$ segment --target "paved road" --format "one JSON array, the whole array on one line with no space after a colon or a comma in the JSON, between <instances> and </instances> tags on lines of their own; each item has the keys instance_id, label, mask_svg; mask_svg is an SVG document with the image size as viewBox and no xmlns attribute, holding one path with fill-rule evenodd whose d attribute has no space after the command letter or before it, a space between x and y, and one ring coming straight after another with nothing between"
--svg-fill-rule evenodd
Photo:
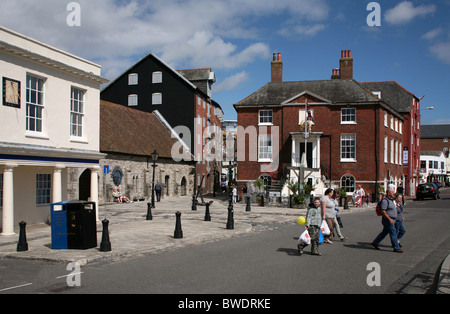
<instances>
[{"instance_id":1,"label":"paved road","mask_svg":"<svg viewBox=\"0 0 450 314\"><path fill-rule=\"evenodd\" d=\"M67 287L67 275L73 274L75 270L67 270L65 264L50 265L35 261L1 260L2 287L15 287L14 289L0 291L1 293L114 293L223 294L254 294L345 293L433 293L437 272L442 261L450 251L448 222L450 217L450 191L443 191L441 200L412 201L405 208L405 225L407 232L402 242L405 254L393 253L387 237L381 244L381 251L374 250L369 244L381 229L380 219L371 211L342 216L344 224L343 233L350 239L345 242L336 241L333 245L321 245L320 250L324 255L320 257L310 255L308 249L303 256L298 256L296 249L296 239L301 232L301 227L293 222L266 222L250 233L238 237L133 257L122 261L99 263L82 267L79 273L68 278L79 278L81 286ZM374 268L367 269L368 265L375 262L381 272L377 278ZM368 286L367 277L373 281L380 278L380 286Z\"/></svg>"}]
</instances>

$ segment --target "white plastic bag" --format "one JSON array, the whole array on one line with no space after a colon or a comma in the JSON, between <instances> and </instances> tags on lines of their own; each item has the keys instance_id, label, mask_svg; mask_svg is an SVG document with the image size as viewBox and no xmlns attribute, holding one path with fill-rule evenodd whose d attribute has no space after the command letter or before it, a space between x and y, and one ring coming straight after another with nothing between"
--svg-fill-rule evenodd
<instances>
[{"instance_id":1,"label":"white plastic bag","mask_svg":"<svg viewBox=\"0 0 450 314\"><path fill-rule=\"evenodd\" d=\"M298 241L302 242L308 245L309 245L311 241L310 236L308 230L305 230L300 236Z\"/></svg>"},{"instance_id":2,"label":"white plastic bag","mask_svg":"<svg viewBox=\"0 0 450 314\"><path fill-rule=\"evenodd\" d=\"M323 220L320 228L322 232L323 235L325 236L330 235L331 232L326 221L327 220Z\"/></svg>"}]
</instances>

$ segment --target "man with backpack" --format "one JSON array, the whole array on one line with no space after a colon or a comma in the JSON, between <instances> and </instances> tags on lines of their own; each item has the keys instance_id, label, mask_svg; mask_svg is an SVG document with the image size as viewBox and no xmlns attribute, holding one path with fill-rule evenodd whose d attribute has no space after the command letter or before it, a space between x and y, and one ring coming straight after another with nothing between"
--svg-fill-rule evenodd
<instances>
[{"instance_id":1,"label":"man with backpack","mask_svg":"<svg viewBox=\"0 0 450 314\"><path fill-rule=\"evenodd\" d=\"M381 249L378 246L381 241L389 234L394 251L398 253L403 253L399 246L397 236L397 232L395 227L395 223L397 216L397 209L394 200L395 190L391 188L388 188L386 197L380 201L378 207L381 209L380 214L381 212L383 229L380 233L371 244L377 250Z\"/></svg>"}]
</instances>

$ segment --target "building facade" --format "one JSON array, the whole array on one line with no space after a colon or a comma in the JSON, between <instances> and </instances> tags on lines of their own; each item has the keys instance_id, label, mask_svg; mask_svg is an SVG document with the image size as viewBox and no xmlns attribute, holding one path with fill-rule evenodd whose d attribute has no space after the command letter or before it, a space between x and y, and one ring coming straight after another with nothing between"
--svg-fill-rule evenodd
<instances>
[{"instance_id":1,"label":"building facade","mask_svg":"<svg viewBox=\"0 0 450 314\"><path fill-rule=\"evenodd\" d=\"M397 184L403 176L402 162L403 132L402 123L404 119L399 113L353 79L353 62L350 51L344 51L340 62L341 68L332 72L345 73L346 78L339 76L329 80L283 82L281 73L273 73L282 70L280 54L275 54L272 63L272 77L277 79L267 84L245 99L234 105L238 116L237 156L239 168L237 181L239 185L250 184L257 178L261 178L270 185L279 187L281 196L288 195L287 182L292 181L310 185L316 189L316 193L321 194L326 187L343 188L351 194L360 184L368 194L375 195L380 185L392 182Z\"/></svg>"},{"instance_id":2,"label":"building facade","mask_svg":"<svg viewBox=\"0 0 450 314\"><path fill-rule=\"evenodd\" d=\"M405 195L414 197L417 185L419 184L420 173L421 137L421 126L420 99L400 85L394 81L382 81L380 82L366 82L360 83L366 88L390 105L404 117L404 121L396 121L394 117L394 123L403 124L402 128L403 132L402 148L403 184Z\"/></svg>"},{"instance_id":3,"label":"building facade","mask_svg":"<svg viewBox=\"0 0 450 314\"><path fill-rule=\"evenodd\" d=\"M443 182L450 182L450 154L449 150L450 146L449 142L450 134L450 124L443 124L439 125L422 125L421 132L421 160L426 161L428 152L433 152L433 155L437 155L444 160L440 160L435 163L436 160L433 160L433 168L429 163L427 164L422 162L421 169L422 178L424 178L424 174L429 174L428 169L433 169L433 173L439 173L439 179ZM440 153L440 152L442 152L442 157ZM442 164L444 161L444 167Z\"/></svg>"},{"instance_id":4,"label":"building facade","mask_svg":"<svg viewBox=\"0 0 450 314\"><path fill-rule=\"evenodd\" d=\"M191 154L191 160L174 161L172 157L172 150L184 145L158 111L147 113L109 102L101 101L100 144L100 151L106 155L100 162L101 168L108 166L110 170L109 174L100 176L100 191L99 200L109 202L115 201L112 193L114 189L120 188L121 193L133 201L141 201L150 199L152 194L153 172L152 153L156 150L159 156L155 163L155 184L158 182L162 184L162 198L191 195L194 188L195 163Z\"/></svg>"},{"instance_id":5,"label":"building facade","mask_svg":"<svg viewBox=\"0 0 450 314\"><path fill-rule=\"evenodd\" d=\"M0 165L1 211L2 235L12 235L20 220L30 223L48 222L50 214L50 204L67 199L67 183L69 170L74 168L86 171L90 188L89 194L92 201L98 202L98 186L99 162L103 155L99 150L99 111L100 85L108 82L101 76L101 66L0 26L0 63L3 98L0 107ZM74 178L77 183L79 178Z\"/></svg>"},{"instance_id":6,"label":"building facade","mask_svg":"<svg viewBox=\"0 0 450 314\"><path fill-rule=\"evenodd\" d=\"M156 109L179 135L189 148L189 153L193 154L197 162L195 171L196 185L201 185L203 193L211 192L214 186L214 178L217 178L216 171L220 171L220 162L207 158L208 144L211 140L221 138L221 133L223 117L223 112L219 105L211 99L211 87L215 80L215 76L211 69L174 70L162 60L150 53L117 78L102 91L100 99L150 113Z\"/></svg>"}]
</instances>

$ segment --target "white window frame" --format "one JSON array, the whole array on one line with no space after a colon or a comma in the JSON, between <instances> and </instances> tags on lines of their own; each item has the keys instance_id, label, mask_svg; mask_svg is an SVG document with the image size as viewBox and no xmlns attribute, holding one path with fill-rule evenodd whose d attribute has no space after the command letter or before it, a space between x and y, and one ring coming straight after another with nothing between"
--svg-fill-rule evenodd
<instances>
[{"instance_id":1,"label":"white window frame","mask_svg":"<svg viewBox=\"0 0 450 314\"><path fill-rule=\"evenodd\" d=\"M36 134L40 136L44 134L45 128L45 79L29 74L27 74L26 80L26 132L30 134ZM35 86L31 86L31 80L35 80L34 85ZM30 113L34 112L34 114Z\"/></svg>"},{"instance_id":2,"label":"white window frame","mask_svg":"<svg viewBox=\"0 0 450 314\"><path fill-rule=\"evenodd\" d=\"M84 111L85 107L84 103L85 95L85 90L71 86L70 107L70 137L83 138L84 134L85 134L84 129Z\"/></svg>"},{"instance_id":3,"label":"white window frame","mask_svg":"<svg viewBox=\"0 0 450 314\"><path fill-rule=\"evenodd\" d=\"M399 164L398 153L398 141L396 140L394 140L394 164Z\"/></svg>"},{"instance_id":4,"label":"white window frame","mask_svg":"<svg viewBox=\"0 0 450 314\"><path fill-rule=\"evenodd\" d=\"M138 85L138 74L136 73L132 73L128 75L128 84L129 86Z\"/></svg>"},{"instance_id":5,"label":"white window frame","mask_svg":"<svg viewBox=\"0 0 450 314\"><path fill-rule=\"evenodd\" d=\"M138 95L136 94L132 94L128 95L128 106L130 107L134 106L138 106Z\"/></svg>"},{"instance_id":6,"label":"white window frame","mask_svg":"<svg viewBox=\"0 0 450 314\"><path fill-rule=\"evenodd\" d=\"M153 93L152 96L152 105L162 105L162 93Z\"/></svg>"},{"instance_id":7,"label":"white window frame","mask_svg":"<svg viewBox=\"0 0 450 314\"><path fill-rule=\"evenodd\" d=\"M393 164L394 164L394 139L391 139L390 142L390 163Z\"/></svg>"},{"instance_id":8,"label":"white window frame","mask_svg":"<svg viewBox=\"0 0 450 314\"><path fill-rule=\"evenodd\" d=\"M273 139L271 134L260 134L258 137L258 161L261 162L272 162L273 154Z\"/></svg>"},{"instance_id":9,"label":"white window frame","mask_svg":"<svg viewBox=\"0 0 450 314\"><path fill-rule=\"evenodd\" d=\"M384 126L387 127L388 127L388 116L386 110L384 113Z\"/></svg>"},{"instance_id":10,"label":"white window frame","mask_svg":"<svg viewBox=\"0 0 450 314\"><path fill-rule=\"evenodd\" d=\"M163 73L160 71L156 71L152 73L152 83L155 84L161 84L163 79Z\"/></svg>"},{"instance_id":11,"label":"white window frame","mask_svg":"<svg viewBox=\"0 0 450 314\"><path fill-rule=\"evenodd\" d=\"M356 162L356 134L352 133L348 133L344 134L341 134L340 141L340 161L343 162ZM354 145L347 145L348 143L347 142L352 140L353 144ZM348 153L354 156L347 157ZM354 151L347 151L348 149L352 150Z\"/></svg>"},{"instance_id":12,"label":"white window frame","mask_svg":"<svg viewBox=\"0 0 450 314\"><path fill-rule=\"evenodd\" d=\"M350 174L346 174L342 176L340 182L341 188L345 188L346 192L353 193L355 190L356 181L354 176ZM351 182L354 184L350 185L344 185L343 182Z\"/></svg>"},{"instance_id":13,"label":"white window frame","mask_svg":"<svg viewBox=\"0 0 450 314\"><path fill-rule=\"evenodd\" d=\"M273 125L273 110L259 110L258 115L258 125ZM268 114L269 112L270 114L270 115ZM267 112L267 116L266 114Z\"/></svg>"},{"instance_id":14,"label":"white window frame","mask_svg":"<svg viewBox=\"0 0 450 314\"><path fill-rule=\"evenodd\" d=\"M385 136L384 141L384 162L387 163L388 163L388 138L389 137Z\"/></svg>"},{"instance_id":15,"label":"white window frame","mask_svg":"<svg viewBox=\"0 0 450 314\"><path fill-rule=\"evenodd\" d=\"M342 108L341 111L341 124L357 124L356 117L356 108ZM352 110L355 112L353 113L345 113L344 115L344 110L348 111ZM352 120L344 120L344 117L347 117L347 119L353 117L355 118Z\"/></svg>"},{"instance_id":16,"label":"white window frame","mask_svg":"<svg viewBox=\"0 0 450 314\"><path fill-rule=\"evenodd\" d=\"M36 196L36 205L48 205L51 203L51 199L52 195L51 196L52 186L52 175L50 174L36 174L36 184L35 188Z\"/></svg>"}]
</instances>

